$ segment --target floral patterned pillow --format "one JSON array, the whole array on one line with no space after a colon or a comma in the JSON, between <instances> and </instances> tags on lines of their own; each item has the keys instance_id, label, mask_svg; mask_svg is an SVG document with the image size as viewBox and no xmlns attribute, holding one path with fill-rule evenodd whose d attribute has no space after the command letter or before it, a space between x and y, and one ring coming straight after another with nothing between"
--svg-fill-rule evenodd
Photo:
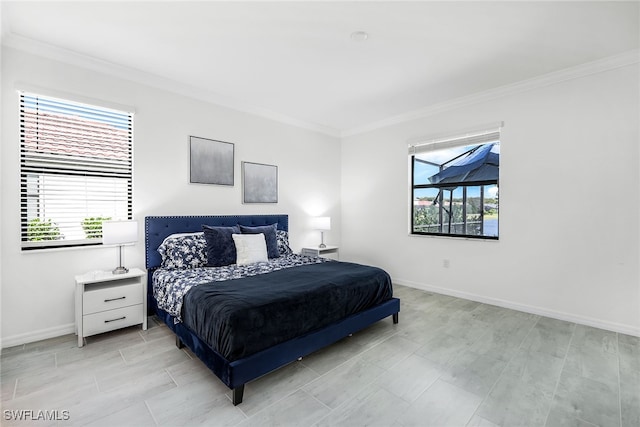
<instances>
[{"instance_id":1,"label":"floral patterned pillow","mask_svg":"<svg viewBox=\"0 0 640 427\"><path fill-rule=\"evenodd\" d=\"M167 237L159 247L158 250L162 258L162 268L173 269L185 269L201 267L207 265L206 246L206 241L202 232L196 233L174 234Z\"/></svg>"},{"instance_id":2,"label":"floral patterned pillow","mask_svg":"<svg viewBox=\"0 0 640 427\"><path fill-rule=\"evenodd\" d=\"M289 245L288 235L288 231L278 230L276 231L277 245L280 256L285 256L294 254Z\"/></svg>"}]
</instances>

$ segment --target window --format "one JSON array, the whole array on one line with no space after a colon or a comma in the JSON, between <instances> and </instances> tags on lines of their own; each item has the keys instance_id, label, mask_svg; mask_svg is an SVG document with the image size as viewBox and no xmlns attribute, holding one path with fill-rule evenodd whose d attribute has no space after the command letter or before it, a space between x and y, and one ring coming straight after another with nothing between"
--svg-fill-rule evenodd
<instances>
[{"instance_id":1,"label":"window","mask_svg":"<svg viewBox=\"0 0 640 427\"><path fill-rule=\"evenodd\" d=\"M37 95L21 92L20 97L21 245L23 250L30 249L97 244L101 243L102 220L110 219L132 219L132 113L124 112Z\"/></svg>"},{"instance_id":2,"label":"window","mask_svg":"<svg viewBox=\"0 0 640 427\"><path fill-rule=\"evenodd\" d=\"M411 234L449 236L488 239L498 239L499 195L500 128L492 130L469 133L462 136L441 139L409 146L411 169Z\"/></svg>"}]
</instances>

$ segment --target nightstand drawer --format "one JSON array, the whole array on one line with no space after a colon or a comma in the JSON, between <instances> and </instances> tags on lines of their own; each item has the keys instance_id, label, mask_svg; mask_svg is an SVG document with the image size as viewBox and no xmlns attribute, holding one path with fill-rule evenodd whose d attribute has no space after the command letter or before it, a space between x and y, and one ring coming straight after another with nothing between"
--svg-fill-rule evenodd
<instances>
[{"instance_id":1,"label":"nightstand drawer","mask_svg":"<svg viewBox=\"0 0 640 427\"><path fill-rule=\"evenodd\" d=\"M115 274L110 271L92 271L75 277L76 285L75 317L76 321L76 332L78 336L78 347L84 347L84 337L138 324L142 324L142 329L147 330L147 273L139 268L131 268L127 273Z\"/></svg>"},{"instance_id":2,"label":"nightstand drawer","mask_svg":"<svg viewBox=\"0 0 640 427\"><path fill-rule=\"evenodd\" d=\"M83 320L84 336L88 336L129 326L139 324L143 322L143 311L142 304L111 310L101 312L83 316Z\"/></svg>"},{"instance_id":3,"label":"nightstand drawer","mask_svg":"<svg viewBox=\"0 0 640 427\"><path fill-rule=\"evenodd\" d=\"M136 279L134 283L115 286L105 284L95 285L84 292L83 297L83 314L85 315L140 304L143 302L143 294L142 283Z\"/></svg>"}]
</instances>

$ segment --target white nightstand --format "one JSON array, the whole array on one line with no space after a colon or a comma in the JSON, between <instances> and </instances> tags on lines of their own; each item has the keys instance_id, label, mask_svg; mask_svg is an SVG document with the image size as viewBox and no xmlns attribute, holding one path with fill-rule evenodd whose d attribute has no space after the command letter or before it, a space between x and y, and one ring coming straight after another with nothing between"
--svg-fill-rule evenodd
<instances>
[{"instance_id":1,"label":"white nightstand","mask_svg":"<svg viewBox=\"0 0 640 427\"><path fill-rule=\"evenodd\" d=\"M337 246L327 245L323 248L317 247L306 247L302 248L301 255L304 256L322 257L331 259L338 260L339 256L339 251L338 253L339 247Z\"/></svg>"},{"instance_id":2,"label":"white nightstand","mask_svg":"<svg viewBox=\"0 0 640 427\"><path fill-rule=\"evenodd\" d=\"M142 323L142 329L147 330L147 273L139 268L131 268L126 274L114 274L110 271L98 271L76 276L76 330L78 337L78 346L83 347L85 337Z\"/></svg>"}]
</instances>

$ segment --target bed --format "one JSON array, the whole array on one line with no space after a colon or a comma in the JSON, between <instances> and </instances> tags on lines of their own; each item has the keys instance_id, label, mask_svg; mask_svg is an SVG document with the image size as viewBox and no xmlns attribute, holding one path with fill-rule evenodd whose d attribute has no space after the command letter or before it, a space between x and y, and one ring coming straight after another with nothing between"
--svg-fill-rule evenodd
<instances>
[{"instance_id":1,"label":"bed","mask_svg":"<svg viewBox=\"0 0 640 427\"><path fill-rule=\"evenodd\" d=\"M401 301L393 297L391 281L387 273L375 267L296 255L288 247L288 215L223 215L219 216L150 216L145 218L145 249L150 314L156 314L176 335L176 346L187 346L231 391L233 405L241 404L246 383L335 342L387 317L397 324ZM269 260L253 263L243 258L246 253L238 245L246 240L250 242L263 241L264 236ZM230 232L236 244L232 256L225 252L231 247L226 243L222 248L215 246L229 237L214 233ZM171 249L181 248L180 258L173 263ZM219 257L233 259L234 264L217 265ZM214 263L213 268L201 263Z\"/></svg>"}]
</instances>

